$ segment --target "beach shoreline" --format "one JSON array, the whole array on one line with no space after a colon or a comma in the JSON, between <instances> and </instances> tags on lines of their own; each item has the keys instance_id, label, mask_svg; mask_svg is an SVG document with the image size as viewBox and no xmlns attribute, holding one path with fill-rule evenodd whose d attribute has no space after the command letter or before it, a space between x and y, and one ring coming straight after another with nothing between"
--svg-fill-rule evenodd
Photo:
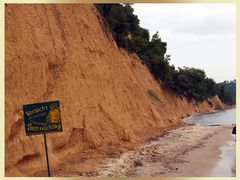
<instances>
[{"instance_id":1,"label":"beach shoreline","mask_svg":"<svg viewBox=\"0 0 240 180\"><path fill-rule=\"evenodd\" d=\"M53 176L57 177L61 176L70 177L75 176L98 177L178 177L182 176L189 177L209 177L226 176L224 177L236 176L236 165L229 167L227 167L229 172L225 173L226 167L219 172L216 168L221 163L222 149L225 146L230 142L235 144L233 146L236 150L235 137L231 134L233 125L220 125L200 126L193 124L183 124L182 126L168 129L155 136L149 138L138 145L130 149L118 148L109 149L109 152L106 156L103 150L98 150L88 151L87 154L73 154L63 159L61 164L59 164L57 168L52 169ZM32 175L35 176L45 176L45 171L38 171ZM236 164L236 155L234 158Z\"/></svg>"},{"instance_id":2,"label":"beach shoreline","mask_svg":"<svg viewBox=\"0 0 240 180\"><path fill-rule=\"evenodd\" d=\"M124 153L118 158L107 158L104 162L102 167L98 171L99 176L129 177L140 177L175 176L205 176L203 177L218 176L215 171L215 175L211 172L217 165L221 158L221 147L227 143L235 140L231 133L232 129L232 125L203 126L191 125L187 125L182 127L172 130L162 137L151 138L151 141L144 144L134 150ZM235 176L235 167L231 167L233 172L230 176ZM221 171L220 176L224 176Z\"/></svg>"}]
</instances>

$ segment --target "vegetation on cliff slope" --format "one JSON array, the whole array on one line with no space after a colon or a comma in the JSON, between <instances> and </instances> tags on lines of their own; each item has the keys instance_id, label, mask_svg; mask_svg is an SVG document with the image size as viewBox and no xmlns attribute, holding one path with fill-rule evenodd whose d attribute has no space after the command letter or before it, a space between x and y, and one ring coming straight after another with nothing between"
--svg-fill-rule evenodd
<instances>
[{"instance_id":1,"label":"vegetation on cliff slope","mask_svg":"<svg viewBox=\"0 0 240 180\"><path fill-rule=\"evenodd\" d=\"M225 81L221 83L216 84L218 85L218 94L221 100L228 104L233 105L237 104L236 103L236 80L232 80L234 81Z\"/></svg>"},{"instance_id":2,"label":"vegetation on cliff slope","mask_svg":"<svg viewBox=\"0 0 240 180\"><path fill-rule=\"evenodd\" d=\"M165 86L173 90L177 93L185 96L190 99L195 99L201 101L218 94L221 99L226 103L231 104L235 104L233 90L229 90L223 84L217 85L213 79L207 77L204 71L199 69L186 67L177 69L172 65L170 65L170 56L166 54L167 47L167 43L162 41L157 31L150 39L149 30L140 27L138 17L133 13L134 11L130 4L97 4L96 6L100 12L105 18L109 25L113 35L118 45L119 46L137 54L143 61L157 80L162 82ZM235 89L232 86L231 89Z\"/></svg>"}]
</instances>

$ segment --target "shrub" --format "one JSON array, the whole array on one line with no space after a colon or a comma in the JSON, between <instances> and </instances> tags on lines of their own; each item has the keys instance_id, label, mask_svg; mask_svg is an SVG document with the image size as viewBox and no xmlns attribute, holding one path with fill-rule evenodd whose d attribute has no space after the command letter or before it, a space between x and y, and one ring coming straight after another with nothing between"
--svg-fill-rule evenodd
<instances>
[{"instance_id":1,"label":"shrub","mask_svg":"<svg viewBox=\"0 0 240 180\"><path fill-rule=\"evenodd\" d=\"M156 94L153 90L149 89L148 88L147 92L150 97L158 101L161 101L158 95L159 94Z\"/></svg>"}]
</instances>

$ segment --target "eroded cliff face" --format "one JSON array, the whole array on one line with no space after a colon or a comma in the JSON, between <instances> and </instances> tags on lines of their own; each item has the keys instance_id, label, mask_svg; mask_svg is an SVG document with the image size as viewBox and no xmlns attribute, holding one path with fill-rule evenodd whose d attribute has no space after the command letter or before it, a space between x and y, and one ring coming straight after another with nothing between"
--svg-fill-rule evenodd
<instances>
[{"instance_id":1,"label":"eroded cliff face","mask_svg":"<svg viewBox=\"0 0 240 180\"><path fill-rule=\"evenodd\" d=\"M87 4L41 5L5 5L5 116L5 176L27 176L32 175L36 172L46 168L43 135L25 136L22 105L27 104L55 100L60 100L63 129L63 133L52 133L47 135L52 169L59 166L64 158L72 154L78 154L94 149L106 147L102 154L111 146L122 147L126 144L132 144L155 134L165 127L181 124L182 117L197 111L209 111L216 108L224 108L217 96L203 103L189 102L183 97L177 96L157 83L149 72L136 55L132 55L116 46L111 34L94 5ZM157 94L157 98L152 95Z\"/></svg>"}]
</instances>

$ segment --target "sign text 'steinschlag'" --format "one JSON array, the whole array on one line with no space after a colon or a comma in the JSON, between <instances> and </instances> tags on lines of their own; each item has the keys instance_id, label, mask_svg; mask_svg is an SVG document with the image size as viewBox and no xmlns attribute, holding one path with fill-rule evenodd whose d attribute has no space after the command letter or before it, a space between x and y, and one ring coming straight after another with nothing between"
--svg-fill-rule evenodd
<instances>
[{"instance_id":1,"label":"sign text 'steinschlag'","mask_svg":"<svg viewBox=\"0 0 240 180\"><path fill-rule=\"evenodd\" d=\"M58 101L50 101L52 102L47 102L32 104L23 105L24 116L25 128L26 135L40 134L52 132L57 132L61 131L62 133L62 126L60 112L60 102Z\"/></svg>"}]
</instances>

